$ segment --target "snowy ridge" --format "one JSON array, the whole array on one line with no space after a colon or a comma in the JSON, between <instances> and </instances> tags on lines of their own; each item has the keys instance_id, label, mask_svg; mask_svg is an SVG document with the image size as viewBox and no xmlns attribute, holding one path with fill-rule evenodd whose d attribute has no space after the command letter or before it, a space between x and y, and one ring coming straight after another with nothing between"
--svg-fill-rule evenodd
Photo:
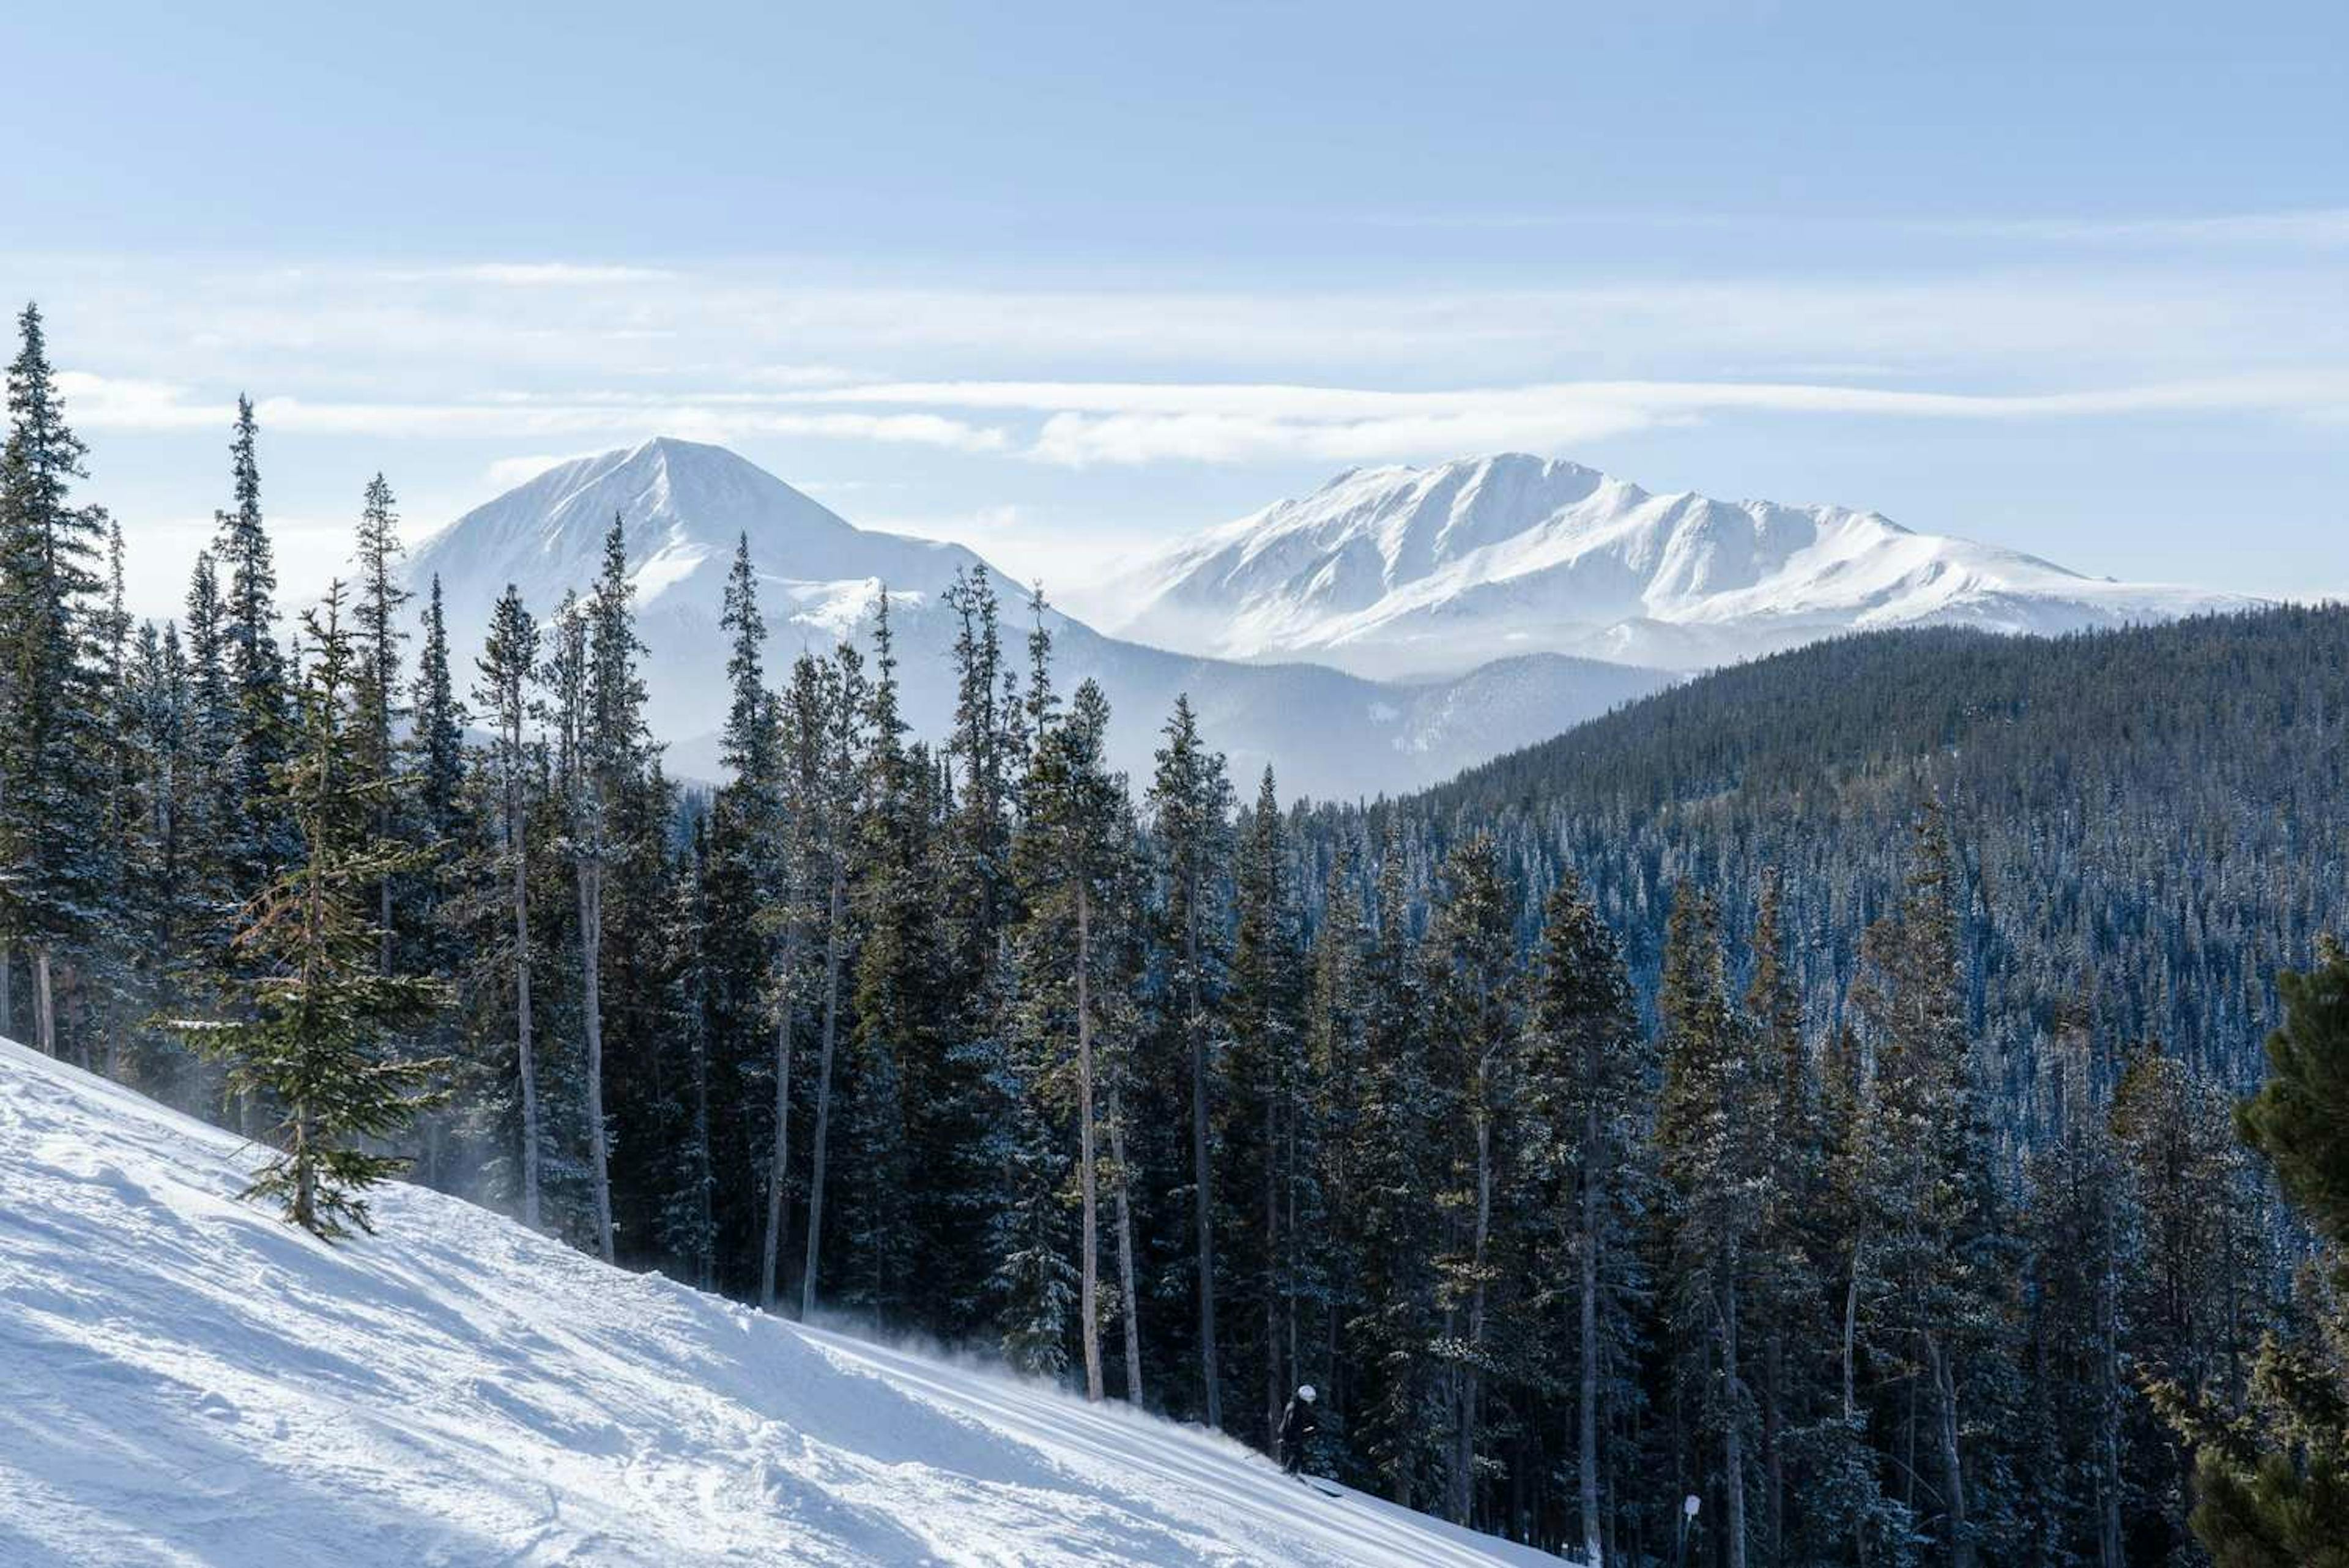
<instances>
[{"instance_id":1,"label":"snowy ridge","mask_svg":"<svg viewBox=\"0 0 2349 1568\"><path fill-rule=\"evenodd\" d=\"M939 598L957 573L984 564L963 546L859 528L737 454L719 447L664 438L560 465L468 514L417 549L406 573L412 588L441 577L457 677L468 687L493 603L510 582L543 622L567 590L585 591L600 569L605 536L616 514L621 515L644 644L650 720L676 775L709 781L718 776L716 733L728 708L721 593L739 537L748 537L770 635L769 681L802 649L826 653L843 637L869 645L875 602L885 587L891 597L905 714L918 738L943 737L955 707L950 652L959 625ZM1056 612L1056 680L1064 696L1088 677L1100 680L1116 712L1111 733L1114 763L1145 780L1162 725L1178 692L1187 692L1212 744L1227 753L1242 784L1272 763L1286 791L1346 800L1431 784L1501 753L1538 741L1665 684L1666 676L1611 660L1521 660L1449 684L1383 683L1321 667L1214 660L1108 637ZM1023 587L994 571L1007 645L1016 663L1027 628Z\"/></svg>"},{"instance_id":2,"label":"snowy ridge","mask_svg":"<svg viewBox=\"0 0 2349 1568\"><path fill-rule=\"evenodd\" d=\"M403 1185L380 1191L378 1237L330 1249L233 1197L256 1159L242 1140L6 1041L0 1044L0 1560L16 1568L212 1564L407 1568L422 1564L1272 1564L1471 1568L1559 1561L1358 1496L1319 1499L1235 1443L1040 1386L785 1323L657 1278L618 1272L464 1201Z\"/></svg>"},{"instance_id":3,"label":"snowy ridge","mask_svg":"<svg viewBox=\"0 0 2349 1568\"><path fill-rule=\"evenodd\" d=\"M2060 632L2250 606L2242 596L2088 577L2017 551L1909 530L1874 512L1656 493L1579 464L1507 453L1422 468L1393 466L1349 471L1304 498L1283 501L1145 560L1099 594L1109 630L1221 658L1317 659L1371 678L1426 678L1456 674L1502 653L1557 652L1675 669L1696 669L1764 654L1847 630L1957 623L2001 632Z\"/></svg>"}]
</instances>

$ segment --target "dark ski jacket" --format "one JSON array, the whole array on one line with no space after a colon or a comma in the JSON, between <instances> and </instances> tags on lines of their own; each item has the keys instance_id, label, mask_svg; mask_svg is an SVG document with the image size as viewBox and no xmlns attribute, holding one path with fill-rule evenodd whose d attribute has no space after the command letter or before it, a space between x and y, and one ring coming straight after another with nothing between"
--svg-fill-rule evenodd
<instances>
[{"instance_id":1,"label":"dark ski jacket","mask_svg":"<svg viewBox=\"0 0 2349 1568\"><path fill-rule=\"evenodd\" d=\"M1318 1421L1313 1405L1300 1400L1292 1396L1287 1406L1279 1427L1279 1443L1284 1456L1301 1453L1302 1446L1318 1432Z\"/></svg>"}]
</instances>

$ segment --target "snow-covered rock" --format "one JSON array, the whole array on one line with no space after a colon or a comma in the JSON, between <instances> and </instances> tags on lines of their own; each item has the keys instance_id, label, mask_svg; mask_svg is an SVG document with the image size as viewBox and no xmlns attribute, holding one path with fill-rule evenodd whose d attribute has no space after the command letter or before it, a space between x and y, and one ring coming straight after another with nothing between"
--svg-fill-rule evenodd
<instances>
[{"instance_id":1,"label":"snow-covered rock","mask_svg":"<svg viewBox=\"0 0 2349 1568\"><path fill-rule=\"evenodd\" d=\"M1913 532L1873 512L1656 493L1578 464L1510 453L1422 468L1393 466L1349 471L1306 497L1284 501L1148 557L1097 592L1105 630L1224 659L1309 659L1379 679L1454 676L1506 652L1569 654L1682 670L1763 655L1843 631L1921 624L1963 624L2000 632L2054 632L2161 619L2252 603L2237 595L2089 577L2013 550Z\"/></svg>"},{"instance_id":2,"label":"snow-covered rock","mask_svg":"<svg viewBox=\"0 0 2349 1568\"><path fill-rule=\"evenodd\" d=\"M981 1369L792 1324L659 1279L618 1272L461 1200L401 1185L378 1194L379 1236L329 1248L234 1197L258 1159L243 1141L11 1043L0 1041L0 1561L16 1567L460 1568L512 1563L691 1568L703 1564L1258 1564L1462 1568L1558 1561L1360 1496L1318 1497L1235 1442Z\"/></svg>"},{"instance_id":3,"label":"snow-covered rock","mask_svg":"<svg viewBox=\"0 0 2349 1568\"><path fill-rule=\"evenodd\" d=\"M570 588L584 592L596 576L612 517L621 516L645 644L650 719L678 775L717 778L717 734L727 708L721 591L739 536L748 538L771 633L771 680L801 650L828 651L843 635L869 644L874 602L886 587L900 658L904 711L917 737L943 736L955 706L950 652L958 626L940 599L957 572L979 566L980 557L959 545L859 528L737 454L719 447L664 438L561 465L468 514L416 549L407 569L412 587L441 577L460 684L469 684L493 603L510 582L543 618ZM1088 676L1100 680L1112 705L1112 760L1143 782L1176 694L1188 692L1210 743L1226 752L1243 787L1267 764L1276 765L1285 793L1348 800L1432 784L1503 752L1536 742L1664 684L1666 676L1616 661L1554 658L1439 683L1392 684L1310 665L1218 660L1108 637L1055 612L1056 680L1064 696ZM1009 652L1017 662L1027 627L1022 588L996 572Z\"/></svg>"}]
</instances>

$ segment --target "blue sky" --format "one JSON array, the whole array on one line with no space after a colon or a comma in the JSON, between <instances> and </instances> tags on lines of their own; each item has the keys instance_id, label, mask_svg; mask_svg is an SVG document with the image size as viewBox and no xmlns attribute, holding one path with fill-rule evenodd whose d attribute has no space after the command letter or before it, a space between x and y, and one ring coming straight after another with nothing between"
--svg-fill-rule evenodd
<instances>
[{"instance_id":1,"label":"blue sky","mask_svg":"<svg viewBox=\"0 0 2349 1568\"><path fill-rule=\"evenodd\" d=\"M242 388L262 402L265 491L293 587L333 570L367 474L386 471L419 535L552 459L670 432L725 441L858 522L965 538L1014 571L1072 582L1111 553L1239 514L1351 465L1520 448L1599 464L1654 488L1874 506L1911 525L2014 544L2085 570L2271 592L2349 591L2349 9L2336 5L1351 5L748 6L16 6L0 17L0 295L43 302L102 499L131 530L141 605L168 610L225 487L226 408Z\"/></svg>"}]
</instances>

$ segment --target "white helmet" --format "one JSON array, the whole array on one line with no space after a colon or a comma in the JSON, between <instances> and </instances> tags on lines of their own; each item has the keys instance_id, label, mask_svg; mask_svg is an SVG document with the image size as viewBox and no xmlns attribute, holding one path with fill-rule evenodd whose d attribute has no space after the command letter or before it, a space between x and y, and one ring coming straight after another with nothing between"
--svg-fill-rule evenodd
<instances>
[{"instance_id":1,"label":"white helmet","mask_svg":"<svg viewBox=\"0 0 2349 1568\"><path fill-rule=\"evenodd\" d=\"M1317 1393L1313 1386L1307 1384L1299 1386L1298 1390L1298 1397L1307 1403L1313 1403L1317 1397Z\"/></svg>"}]
</instances>

